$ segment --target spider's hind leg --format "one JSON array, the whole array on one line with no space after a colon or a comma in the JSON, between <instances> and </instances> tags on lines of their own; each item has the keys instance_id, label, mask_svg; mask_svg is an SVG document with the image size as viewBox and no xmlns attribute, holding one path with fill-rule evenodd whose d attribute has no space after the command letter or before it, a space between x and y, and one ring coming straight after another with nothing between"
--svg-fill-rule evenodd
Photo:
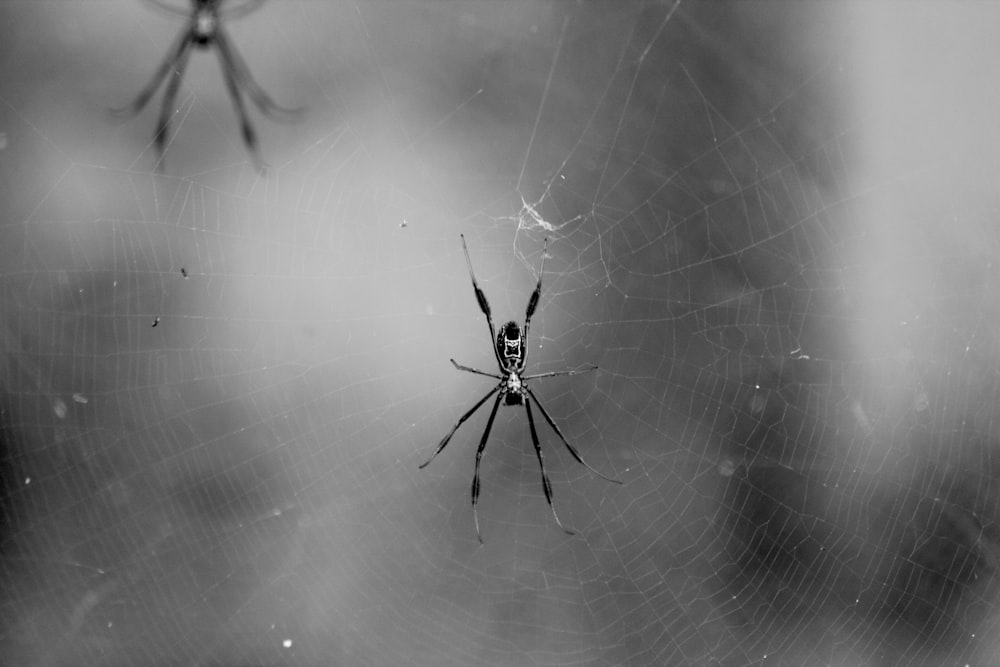
<instances>
[{"instance_id":1,"label":"spider's hind leg","mask_svg":"<svg viewBox=\"0 0 1000 667\"><path fill-rule=\"evenodd\" d=\"M592 472L606 481L617 484L622 485L623 481L606 476L587 463L581 456L575 447L570 444L565 437L562 432L529 387L525 384L525 390L538 406L544 418L566 447L577 462L583 465Z\"/></svg>"},{"instance_id":2,"label":"spider's hind leg","mask_svg":"<svg viewBox=\"0 0 1000 667\"><path fill-rule=\"evenodd\" d=\"M187 41L188 47L181 51L176 61L175 70L165 92L160 114L157 123L154 138L157 154L160 159L159 165L162 170L162 160L169 137L170 121L174 111L174 106L182 78L186 68L190 53L191 39Z\"/></svg>"},{"instance_id":3,"label":"spider's hind leg","mask_svg":"<svg viewBox=\"0 0 1000 667\"><path fill-rule=\"evenodd\" d=\"M541 473L544 493L557 525L568 535L575 535L574 531L566 528L561 522L557 514L552 501L553 494L551 483L545 470L542 452L533 417L530 400L527 396L523 396L523 402L527 412L528 419L533 445L535 450Z\"/></svg>"},{"instance_id":4,"label":"spider's hind leg","mask_svg":"<svg viewBox=\"0 0 1000 667\"><path fill-rule=\"evenodd\" d=\"M172 47L164 57L153 76L147 84L130 104L122 107L114 107L109 110L113 116L127 118L138 114L146 105L169 73L173 72L178 80L178 85L184 69L189 51L193 43L191 34L189 30L185 30L179 36Z\"/></svg>"},{"instance_id":5,"label":"spider's hind leg","mask_svg":"<svg viewBox=\"0 0 1000 667\"><path fill-rule=\"evenodd\" d=\"M545 259L547 252L548 239L546 238L543 243L542 257L538 277L535 288L530 296L525 315L524 334L525 340L527 337L531 320L537 308L540 298Z\"/></svg>"},{"instance_id":6,"label":"spider's hind leg","mask_svg":"<svg viewBox=\"0 0 1000 667\"><path fill-rule=\"evenodd\" d=\"M239 77L232 60L224 46L225 42L221 30L216 37L217 52L228 93L240 123L242 139L258 171L264 172L267 167L260 153L256 133L249 119L242 96Z\"/></svg>"},{"instance_id":7,"label":"spider's hind leg","mask_svg":"<svg viewBox=\"0 0 1000 667\"><path fill-rule=\"evenodd\" d=\"M476 453L475 471L471 489L471 494L472 506L477 537L480 543L483 543L478 520L477 505L480 492L480 464L497 411L504 393L500 393L494 403L493 407Z\"/></svg>"},{"instance_id":8,"label":"spider's hind leg","mask_svg":"<svg viewBox=\"0 0 1000 667\"><path fill-rule=\"evenodd\" d=\"M447 445L454 434L463 423L473 414L495 393L501 389L503 383L499 384L486 394L458 420L449 432L443 437L435 451L426 461L419 466L420 469L425 468Z\"/></svg>"},{"instance_id":9,"label":"spider's hind leg","mask_svg":"<svg viewBox=\"0 0 1000 667\"><path fill-rule=\"evenodd\" d=\"M220 26L216 35L216 42L221 58L226 62L222 65L231 71L236 82L244 88L250 98L263 115L280 122L292 122L298 120L304 111L303 107L290 108L279 105L270 97L256 81L252 75L247 64L239 52L230 42L227 35Z\"/></svg>"}]
</instances>

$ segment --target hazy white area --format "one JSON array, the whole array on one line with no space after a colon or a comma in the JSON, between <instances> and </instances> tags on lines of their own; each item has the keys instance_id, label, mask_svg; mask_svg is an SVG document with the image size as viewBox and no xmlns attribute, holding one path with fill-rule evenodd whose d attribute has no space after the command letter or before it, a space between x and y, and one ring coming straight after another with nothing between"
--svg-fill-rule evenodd
<instances>
[{"instance_id":1,"label":"hazy white area","mask_svg":"<svg viewBox=\"0 0 1000 667\"><path fill-rule=\"evenodd\" d=\"M28 665L981 665L996 657L1000 584L999 297L1000 7L956 3L273 1L225 26L256 79L279 103L305 109L297 123L277 123L250 110L269 172L255 170L213 52L194 50L177 97L166 155L160 164L152 140L162 92L133 120L111 117L144 86L186 21L143 1L30 1L0 5L0 601L0 663ZM547 506L523 408L500 408L482 462L478 543L469 499L476 453L490 404L468 420L430 467L418 469L447 431L496 381L455 370L449 359L493 373L492 343L470 283L459 237L462 233L497 324L522 318L548 241L542 297L528 339L528 373L599 365L594 373L532 381L539 399L590 465L625 482L610 485L575 462L537 411L535 417L560 519L577 535L560 532Z\"/></svg>"}]
</instances>

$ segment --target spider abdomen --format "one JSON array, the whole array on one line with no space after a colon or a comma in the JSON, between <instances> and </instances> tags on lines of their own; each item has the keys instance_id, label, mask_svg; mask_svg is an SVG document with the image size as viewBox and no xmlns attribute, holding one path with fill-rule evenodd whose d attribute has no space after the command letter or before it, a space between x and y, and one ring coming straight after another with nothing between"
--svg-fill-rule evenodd
<instances>
[{"instance_id":1,"label":"spider abdomen","mask_svg":"<svg viewBox=\"0 0 1000 667\"><path fill-rule=\"evenodd\" d=\"M523 405L523 401L521 393L516 392L509 392L505 394L505 400L504 404L507 406L516 406Z\"/></svg>"},{"instance_id":2,"label":"spider abdomen","mask_svg":"<svg viewBox=\"0 0 1000 667\"><path fill-rule=\"evenodd\" d=\"M524 362L526 351L526 341L522 335L520 325L510 320L501 327L496 339L496 347L497 353L503 364L508 370L521 369Z\"/></svg>"}]
</instances>

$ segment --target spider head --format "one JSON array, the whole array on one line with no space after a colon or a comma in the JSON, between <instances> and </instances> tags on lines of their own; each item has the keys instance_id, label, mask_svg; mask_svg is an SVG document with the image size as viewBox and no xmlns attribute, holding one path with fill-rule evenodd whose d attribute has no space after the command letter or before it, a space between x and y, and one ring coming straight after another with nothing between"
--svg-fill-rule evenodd
<instances>
[{"instance_id":1,"label":"spider head","mask_svg":"<svg viewBox=\"0 0 1000 667\"><path fill-rule=\"evenodd\" d=\"M508 321L500 329L497 335L496 348L499 356L505 366L509 370L515 370L523 366L525 355L526 344L519 325L512 321Z\"/></svg>"}]
</instances>

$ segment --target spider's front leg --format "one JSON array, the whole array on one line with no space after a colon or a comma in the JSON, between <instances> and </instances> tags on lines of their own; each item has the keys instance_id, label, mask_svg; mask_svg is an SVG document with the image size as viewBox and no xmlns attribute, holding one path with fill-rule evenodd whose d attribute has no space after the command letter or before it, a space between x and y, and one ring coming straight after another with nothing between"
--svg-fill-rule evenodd
<instances>
[{"instance_id":1,"label":"spider's front leg","mask_svg":"<svg viewBox=\"0 0 1000 667\"><path fill-rule=\"evenodd\" d=\"M457 363L454 359L450 359L451 363L459 370L468 372L489 377L496 379L502 379L501 376L495 374L482 371L478 369L462 365Z\"/></svg>"},{"instance_id":2,"label":"spider's front leg","mask_svg":"<svg viewBox=\"0 0 1000 667\"><path fill-rule=\"evenodd\" d=\"M469 255L466 243L464 238L464 234L460 235L470 277L472 283L479 307L487 319L490 335L491 347L493 349L499 369L503 372L505 367L500 357L500 353L496 348L495 342L497 337L491 315L491 310L487 298L478 285Z\"/></svg>"},{"instance_id":3,"label":"spider's front leg","mask_svg":"<svg viewBox=\"0 0 1000 667\"><path fill-rule=\"evenodd\" d=\"M526 310L524 330L524 337L527 338L531 319L536 309L539 302L542 284L542 280L544 269L545 257L547 253L547 247L548 239L546 238L543 243L542 257L540 267L537 283L535 288L530 297Z\"/></svg>"},{"instance_id":4,"label":"spider's front leg","mask_svg":"<svg viewBox=\"0 0 1000 667\"><path fill-rule=\"evenodd\" d=\"M597 370L599 366L594 365L579 369L548 372L523 376L521 379L525 381L542 378L565 376L571 376L593 371Z\"/></svg>"}]
</instances>

